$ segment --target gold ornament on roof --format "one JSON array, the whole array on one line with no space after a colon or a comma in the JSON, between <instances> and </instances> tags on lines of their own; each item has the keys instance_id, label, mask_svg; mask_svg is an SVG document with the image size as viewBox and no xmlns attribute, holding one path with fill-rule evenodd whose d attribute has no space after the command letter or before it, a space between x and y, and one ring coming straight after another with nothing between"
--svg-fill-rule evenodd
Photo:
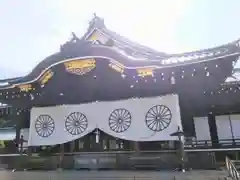
<instances>
[{"instance_id":1,"label":"gold ornament on roof","mask_svg":"<svg viewBox=\"0 0 240 180\"><path fill-rule=\"evenodd\" d=\"M21 84L23 85L19 85L18 88L19 88L21 92L28 92L32 90L32 85L30 84Z\"/></svg>"},{"instance_id":2,"label":"gold ornament on roof","mask_svg":"<svg viewBox=\"0 0 240 180\"><path fill-rule=\"evenodd\" d=\"M99 35L98 31L94 31L89 37L87 40L90 41L95 41L99 39Z\"/></svg>"},{"instance_id":3,"label":"gold ornament on roof","mask_svg":"<svg viewBox=\"0 0 240 180\"><path fill-rule=\"evenodd\" d=\"M124 65L123 65L119 63L110 63L109 66L110 67L116 71L122 73L124 72Z\"/></svg>"},{"instance_id":4,"label":"gold ornament on roof","mask_svg":"<svg viewBox=\"0 0 240 180\"><path fill-rule=\"evenodd\" d=\"M153 72L154 68L139 68L141 69L137 69L137 72L138 76L143 77L148 76L152 76L155 74Z\"/></svg>"},{"instance_id":5,"label":"gold ornament on roof","mask_svg":"<svg viewBox=\"0 0 240 180\"><path fill-rule=\"evenodd\" d=\"M91 71L96 67L96 63L95 59L79 59L81 60L76 60L65 62L64 64L66 71L72 74L81 75L83 75Z\"/></svg>"},{"instance_id":6,"label":"gold ornament on roof","mask_svg":"<svg viewBox=\"0 0 240 180\"><path fill-rule=\"evenodd\" d=\"M49 71L46 71L40 79L41 80L39 80L41 85L44 85L52 78L53 74L54 74L52 70L47 70Z\"/></svg>"},{"instance_id":7,"label":"gold ornament on roof","mask_svg":"<svg viewBox=\"0 0 240 180\"><path fill-rule=\"evenodd\" d=\"M93 42L93 44L100 43L100 44L104 44L104 45L110 42L109 41L110 39L108 37L97 30L96 30L86 39L89 41Z\"/></svg>"}]
</instances>

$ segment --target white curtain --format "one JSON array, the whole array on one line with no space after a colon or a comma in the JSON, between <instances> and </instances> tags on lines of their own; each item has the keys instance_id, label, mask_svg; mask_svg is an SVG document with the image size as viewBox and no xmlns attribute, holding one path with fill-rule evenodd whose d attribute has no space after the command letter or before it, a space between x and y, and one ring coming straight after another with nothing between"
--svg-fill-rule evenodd
<instances>
[{"instance_id":1,"label":"white curtain","mask_svg":"<svg viewBox=\"0 0 240 180\"><path fill-rule=\"evenodd\" d=\"M181 129L181 120L179 107L178 100L178 96L174 95L158 97L151 98L135 99L122 101L110 102L103 102L99 108L101 109L101 123L98 123L98 127L103 131L115 137L128 140L137 141L149 141L170 140L174 140L177 138L169 135L177 131L178 125ZM130 120L130 119L126 119L131 116L131 120L131 124L126 122L125 125L118 125L116 118L119 115L126 118L125 120ZM157 114L163 118L158 124L154 119ZM120 111L114 111L118 109ZM112 116L110 115L112 112ZM166 129L160 129L165 128Z\"/></svg>"},{"instance_id":2,"label":"white curtain","mask_svg":"<svg viewBox=\"0 0 240 180\"><path fill-rule=\"evenodd\" d=\"M240 114L236 114L234 115L230 115L231 122L233 134L234 139L239 139L240 139ZM240 140L236 140L238 141Z\"/></svg>"},{"instance_id":3,"label":"white curtain","mask_svg":"<svg viewBox=\"0 0 240 180\"><path fill-rule=\"evenodd\" d=\"M225 140L228 139L232 139L232 132L231 125L230 116L228 115L224 115L220 116L216 116L216 122L217 130L218 138L220 142L225 139Z\"/></svg>"},{"instance_id":4,"label":"white curtain","mask_svg":"<svg viewBox=\"0 0 240 180\"><path fill-rule=\"evenodd\" d=\"M99 102L77 105L69 105L53 107L35 108L31 109L31 118L29 138L28 142L29 146L48 145L61 144L82 137L91 132L96 128L98 128L107 133L113 136L127 140L142 141L176 140L176 137L169 136L179 128L182 129L178 97L177 95L165 95L167 96L149 98L133 99L123 100L111 102Z\"/></svg>"},{"instance_id":5,"label":"white curtain","mask_svg":"<svg viewBox=\"0 0 240 180\"><path fill-rule=\"evenodd\" d=\"M98 119L98 114L93 112L97 110L96 104L92 103L88 104L65 106L50 107L34 108L31 111L31 119L29 137L28 145L31 146L48 145L52 145L65 143L82 137L93 131L96 127L96 122ZM80 123L78 125L74 123Z\"/></svg>"},{"instance_id":6,"label":"white curtain","mask_svg":"<svg viewBox=\"0 0 240 180\"><path fill-rule=\"evenodd\" d=\"M209 125L208 121L208 117L194 117L193 120L194 118L194 122L196 137L196 139L201 141L202 140L211 140Z\"/></svg>"}]
</instances>

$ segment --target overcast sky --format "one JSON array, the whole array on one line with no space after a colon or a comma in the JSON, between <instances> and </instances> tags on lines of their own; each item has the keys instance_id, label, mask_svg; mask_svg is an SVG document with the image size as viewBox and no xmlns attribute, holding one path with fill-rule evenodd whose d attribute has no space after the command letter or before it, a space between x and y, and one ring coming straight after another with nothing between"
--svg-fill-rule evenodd
<instances>
[{"instance_id":1,"label":"overcast sky","mask_svg":"<svg viewBox=\"0 0 240 180\"><path fill-rule=\"evenodd\" d=\"M233 41L240 38L240 25L239 21L240 15L240 0L138 0L39 0L0 0L0 53L1 57L0 62L0 79L15 76L24 75L30 72L36 64L47 56L59 50L60 45L68 40L72 31L76 32L79 36L83 35L94 12L105 19L106 26L110 29L120 34L140 43L151 47L157 50L169 53L174 53L197 50L212 47Z\"/></svg>"}]
</instances>

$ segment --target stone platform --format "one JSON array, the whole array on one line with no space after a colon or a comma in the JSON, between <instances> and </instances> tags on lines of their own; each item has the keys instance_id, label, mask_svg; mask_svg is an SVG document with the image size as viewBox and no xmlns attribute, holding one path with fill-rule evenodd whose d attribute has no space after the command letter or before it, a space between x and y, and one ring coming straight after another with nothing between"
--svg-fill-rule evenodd
<instances>
[{"instance_id":1,"label":"stone platform","mask_svg":"<svg viewBox=\"0 0 240 180\"><path fill-rule=\"evenodd\" d=\"M211 171L206 170L204 171L194 171L182 173L180 172L154 171L60 171L62 172L54 171L24 171L18 172L4 171L0 171L0 179L3 180L223 180L227 175L227 171Z\"/></svg>"}]
</instances>

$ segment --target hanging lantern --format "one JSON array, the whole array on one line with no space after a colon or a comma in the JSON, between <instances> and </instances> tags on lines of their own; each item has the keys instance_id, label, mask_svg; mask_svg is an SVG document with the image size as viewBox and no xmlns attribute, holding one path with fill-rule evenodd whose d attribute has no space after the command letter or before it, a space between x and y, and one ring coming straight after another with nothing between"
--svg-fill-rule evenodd
<instances>
[{"instance_id":1,"label":"hanging lantern","mask_svg":"<svg viewBox=\"0 0 240 180\"><path fill-rule=\"evenodd\" d=\"M173 76L171 76L170 80L172 85L176 84L175 77Z\"/></svg>"},{"instance_id":2,"label":"hanging lantern","mask_svg":"<svg viewBox=\"0 0 240 180\"><path fill-rule=\"evenodd\" d=\"M36 99L35 98L33 94L30 94L30 99L32 100Z\"/></svg>"}]
</instances>

